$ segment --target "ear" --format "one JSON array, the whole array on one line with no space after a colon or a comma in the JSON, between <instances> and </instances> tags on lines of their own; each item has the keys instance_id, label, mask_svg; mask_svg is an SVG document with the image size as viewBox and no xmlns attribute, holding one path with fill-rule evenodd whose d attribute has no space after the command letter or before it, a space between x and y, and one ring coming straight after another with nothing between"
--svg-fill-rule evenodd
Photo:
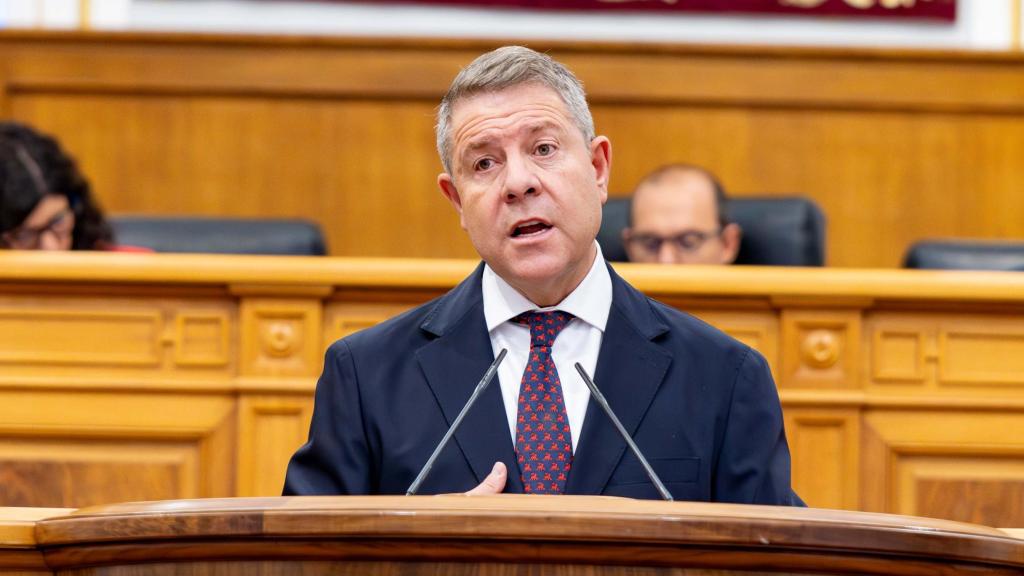
<instances>
[{"instance_id":1,"label":"ear","mask_svg":"<svg viewBox=\"0 0 1024 576\"><path fill-rule=\"evenodd\" d=\"M601 193L601 203L604 204L608 196L608 187L610 176L612 153L610 140L604 136L597 136L591 141L590 146L591 161L595 172L596 182Z\"/></svg>"},{"instance_id":2,"label":"ear","mask_svg":"<svg viewBox=\"0 0 1024 576\"><path fill-rule=\"evenodd\" d=\"M738 254L742 237L742 229L737 223L730 223L723 229L721 238L723 243L722 264L732 264L735 260Z\"/></svg>"},{"instance_id":3,"label":"ear","mask_svg":"<svg viewBox=\"0 0 1024 576\"><path fill-rule=\"evenodd\" d=\"M630 261L637 261L633 254L632 245L630 241L633 232L631 227L627 227L622 230L621 235L623 246L627 254L627 259Z\"/></svg>"},{"instance_id":4,"label":"ear","mask_svg":"<svg viewBox=\"0 0 1024 576\"><path fill-rule=\"evenodd\" d=\"M448 173L441 173L438 177L438 184L444 197L451 203L459 215L460 225L463 229L467 229L464 221L461 198L452 178Z\"/></svg>"}]
</instances>

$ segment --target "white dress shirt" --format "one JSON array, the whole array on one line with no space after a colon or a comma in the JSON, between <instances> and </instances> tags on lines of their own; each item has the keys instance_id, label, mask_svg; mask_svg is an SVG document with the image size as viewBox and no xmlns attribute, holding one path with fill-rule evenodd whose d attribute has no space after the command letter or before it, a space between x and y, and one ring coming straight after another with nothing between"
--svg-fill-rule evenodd
<instances>
[{"instance_id":1,"label":"white dress shirt","mask_svg":"<svg viewBox=\"0 0 1024 576\"><path fill-rule=\"evenodd\" d=\"M530 332L528 327L510 321L523 312L559 310L575 316L557 337L550 351L561 383L566 412L571 432L572 448L575 452L590 396L589 390L573 366L578 361L593 378L612 300L612 282L598 245L595 259L586 277L567 297L555 306L543 308L536 305L498 276L489 266L485 266L482 279L482 292L485 318L495 358L502 348L509 350L497 373L511 437L515 440L519 390L528 359L530 344Z\"/></svg>"}]
</instances>

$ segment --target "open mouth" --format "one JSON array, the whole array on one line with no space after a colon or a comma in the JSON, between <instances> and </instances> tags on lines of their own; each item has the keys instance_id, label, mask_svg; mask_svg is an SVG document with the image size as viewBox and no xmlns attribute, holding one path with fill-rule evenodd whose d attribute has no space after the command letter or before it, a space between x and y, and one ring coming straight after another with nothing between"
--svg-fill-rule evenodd
<instances>
[{"instance_id":1,"label":"open mouth","mask_svg":"<svg viewBox=\"0 0 1024 576\"><path fill-rule=\"evenodd\" d=\"M538 220L533 220L520 223L513 228L511 236L514 238L525 237L539 234L551 228L553 226Z\"/></svg>"}]
</instances>

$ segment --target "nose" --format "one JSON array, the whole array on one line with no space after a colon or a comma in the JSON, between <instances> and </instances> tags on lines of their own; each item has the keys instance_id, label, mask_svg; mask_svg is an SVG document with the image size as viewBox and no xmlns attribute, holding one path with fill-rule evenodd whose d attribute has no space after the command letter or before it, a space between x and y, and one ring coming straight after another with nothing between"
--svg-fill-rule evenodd
<instances>
[{"instance_id":1,"label":"nose","mask_svg":"<svg viewBox=\"0 0 1024 576\"><path fill-rule=\"evenodd\" d=\"M51 230L45 230L40 233L37 249L43 251L56 251L63 250L62 242L58 234L57 234Z\"/></svg>"},{"instance_id":2,"label":"nose","mask_svg":"<svg viewBox=\"0 0 1024 576\"><path fill-rule=\"evenodd\" d=\"M533 165L526 158L519 154L508 156L506 167L505 190L505 202L514 202L526 196L539 194L540 188L540 181Z\"/></svg>"},{"instance_id":3,"label":"nose","mask_svg":"<svg viewBox=\"0 0 1024 576\"><path fill-rule=\"evenodd\" d=\"M668 241L661 242L657 256L657 262L660 264L673 264L680 263L677 252L672 243Z\"/></svg>"}]
</instances>

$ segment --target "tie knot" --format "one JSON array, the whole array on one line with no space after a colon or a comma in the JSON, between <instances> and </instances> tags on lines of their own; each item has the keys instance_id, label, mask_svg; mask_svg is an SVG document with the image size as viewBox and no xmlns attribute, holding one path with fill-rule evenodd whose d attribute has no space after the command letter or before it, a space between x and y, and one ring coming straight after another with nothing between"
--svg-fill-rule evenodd
<instances>
[{"instance_id":1,"label":"tie knot","mask_svg":"<svg viewBox=\"0 0 1024 576\"><path fill-rule=\"evenodd\" d=\"M515 317L512 321L529 327L531 336L531 349L538 348L548 349L560 333L574 317L570 313L559 311L548 311L546 312L526 312Z\"/></svg>"}]
</instances>

